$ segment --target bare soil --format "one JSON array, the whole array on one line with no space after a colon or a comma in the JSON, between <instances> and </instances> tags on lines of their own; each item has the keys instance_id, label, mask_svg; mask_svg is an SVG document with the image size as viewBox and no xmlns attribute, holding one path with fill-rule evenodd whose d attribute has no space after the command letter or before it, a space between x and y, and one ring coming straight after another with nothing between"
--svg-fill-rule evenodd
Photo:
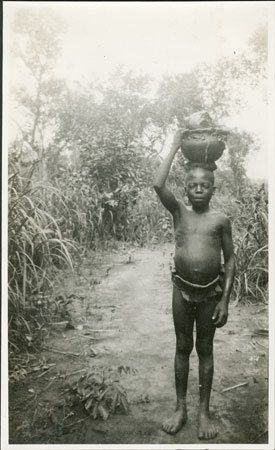
<instances>
[{"instance_id":1,"label":"bare soil","mask_svg":"<svg viewBox=\"0 0 275 450\"><path fill-rule=\"evenodd\" d=\"M42 351L28 355L28 375L21 380L10 384L9 401L9 444L190 444L203 443L197 439L198 363L195 349L191 356L188 392L188 422L176 436L167 435L161 428L162 422L174 409L175 399L173 366L174 362L175 340L171 310L171 285L169 268L173 247L167 244L159 248L119 250L84 259L76 274L64 273L63 279L56 287L56 294L65 304L71 319L69 323L65 320L50 324L46 330ZM240 303L236 306L231 306L229 320L225 327L217 330L215 341L215 371L211 401L211 411L218 429L218 436L208 444L229 444L267 443L268 378L268 364L267 307L261 304ZM81 372L95 366L114 367L127 367L127 373L121 372L121 382L127 391L130 408L129 414L116 413L105 420L93 420L80 404L72 406L68 403L66 395L67 384L81 376ZM223 390L244 383L245 385L223 392Z\"/></svg>"}]
</instances>

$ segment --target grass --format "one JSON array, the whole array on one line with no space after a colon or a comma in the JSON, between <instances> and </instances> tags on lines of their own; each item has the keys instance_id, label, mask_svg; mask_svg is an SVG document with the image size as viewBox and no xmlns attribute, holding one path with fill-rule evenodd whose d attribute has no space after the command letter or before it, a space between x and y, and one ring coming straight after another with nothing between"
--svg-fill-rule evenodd
<instances>
[{"instance_id":1,"label":"grass","mask_svg":"<svg viewBox=\"0 0 275 450\"><path fill-rule=\"evenodd\" d=\"M268 201L267 194L263 186L251 185L247 183L246 188L241 197L237 200L234 196L222 195L218 193L213 198L213 204L215 208L222 211L230 218L232 225L234 248L236 267L236 273L232 296L234 302L245 301L262 302L267 304L268 298Z\"/></svg>"},{"instance_id":2,"label":"grass","mask_svg":"<svg viewBox=\"0 0 275 450\"><path fill-rule=\"evenodd\" d=\"M76 243L70 239L64 238L58 223L58 219L49 212L52 196L59 196L62 202L62 195L50 185L28 178L24 178L17 173L10 178L9 187L8 222L8 287L9 305L8 309L9 315L9 343L15 349L19 349L19 346L32 344L35 321L30 316L30 310L34 315L39 309L39 296L45 296L46 292L51 288L55 270L64 266L69 266L73 271L73 255L78 251Z\"/></svg>"},{"instance_id":3,"label":"grass","mask_svg":"<svg viewBox=\"0 0 275 450\"><path fill-rule=\"evenodd\" d=\"M267 196L264 190L257 192L254 188L252 191L248 191L247 195L239 203L239 213L235 218L233 222L233 228L235 236L235 250L237 269L235 288L235 293L236 301L243 299L249 298L255 301L261 301L267 304L268 298L268 205Z\"/></svg>"}]
</instances>

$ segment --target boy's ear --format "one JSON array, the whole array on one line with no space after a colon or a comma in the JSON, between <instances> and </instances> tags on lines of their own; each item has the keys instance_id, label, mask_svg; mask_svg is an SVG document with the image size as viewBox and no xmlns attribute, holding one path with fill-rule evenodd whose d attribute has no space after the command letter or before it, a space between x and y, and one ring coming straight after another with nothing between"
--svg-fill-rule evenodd
<instances>
[{"instance_id":1,"label":"boy's ear","mask_svg":"<svg viewBox=\"0 0 275 450\"><path fill-rule=\"evenodd\" d=\"M213 194L215 194L216 188L217 190L216 186L213 186Z\"/></svg>"}]
</instances>

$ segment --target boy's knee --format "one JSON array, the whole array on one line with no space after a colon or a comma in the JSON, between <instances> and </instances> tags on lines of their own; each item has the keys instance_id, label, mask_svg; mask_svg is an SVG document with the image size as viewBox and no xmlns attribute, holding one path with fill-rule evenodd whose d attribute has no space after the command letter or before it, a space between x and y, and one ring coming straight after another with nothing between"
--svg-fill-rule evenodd
<instances>
[{"instance_id":1,"label":"boy's knee","mask_svg":"<svg viewBox=\"0 0 275 450\"><path fill-rule=\"evenodd\" d=\"M213 342L207 342L206 340L202 339L203 340L197 339L196 342L196 350L199 357L207 357L212 355L213 353Z\"/></svg>"},{"instance_id":2,"label":"boy's knee","mask_svg":"<svg viewBox=\"0 0 275 450\"><path fill-rule=\"evenodd\" d=\"M190 355L193 349L194 344L193 343L193 339L191 338L189 339L183 336L178 336L177 339L176 349L177 353L179 353L183 355Z\"/></svg>"}]
</instances>

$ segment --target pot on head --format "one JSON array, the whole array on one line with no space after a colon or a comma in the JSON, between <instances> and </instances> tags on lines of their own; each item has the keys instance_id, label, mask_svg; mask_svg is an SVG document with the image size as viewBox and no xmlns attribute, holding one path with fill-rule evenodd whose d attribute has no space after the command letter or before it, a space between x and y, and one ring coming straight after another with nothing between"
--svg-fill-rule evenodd
<instances>
[{"instance_id":1,"label":"pot on head","mask_svg":"<svg viewBox=\"0 0 275 450\"><path fill-rule=\"evenodd\" d=\"M213 132L213 129L208 129L200 130L191 130L187 132L182 141L181 149L184 156L190 161L196 163L211 163L219 159L222 155L225 148L225 144L224 140L227 136L218 133L217 131Z\"/></svg>"},{"instance_id":2,"label":"pot on head","mask_svg":"<svg viewBox=\"0 0 275 450\"><path fill-rule=\"evenodd\" d=\"M181 148L182 152L186 159L193 163L206 163L204 164L212 163L221 157L225 148L225 142L229 131L218 127L214 123L210 115L205 111L200 111L191 115L185 119L184 124L186 131L183 136Z\"/></svg>"}]
</instances>

